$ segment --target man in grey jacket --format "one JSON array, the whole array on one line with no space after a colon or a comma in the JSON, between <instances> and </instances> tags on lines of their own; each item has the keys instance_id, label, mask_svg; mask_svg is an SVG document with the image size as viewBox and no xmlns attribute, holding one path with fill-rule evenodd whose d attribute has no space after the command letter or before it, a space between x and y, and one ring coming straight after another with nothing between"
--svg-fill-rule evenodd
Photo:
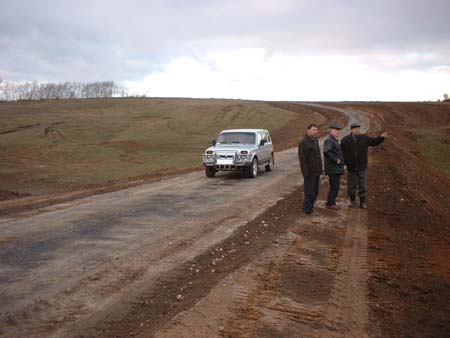
<instances>
[{"instance_id":1,"label":"man in grey jacket","mask_svg":"<svg viewBox=\"0 0 450 338\"><path fill-rule=\"evenodd\" d=\"M330 189L328 195L326 206L329 209L338 210L341 208L336 205L336 199L340 189L340 181L341 177L344 173L344 158L338 138L342 127L337 123L330 125L330 133L324 143L324 151L325 173L329 178Z\"/></svg>"}]
</instances>

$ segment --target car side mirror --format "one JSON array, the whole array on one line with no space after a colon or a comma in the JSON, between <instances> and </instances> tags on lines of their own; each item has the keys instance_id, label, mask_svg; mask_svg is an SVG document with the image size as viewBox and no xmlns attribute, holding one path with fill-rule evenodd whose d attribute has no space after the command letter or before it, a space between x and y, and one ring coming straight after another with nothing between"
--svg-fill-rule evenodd
<instances>
[{"instance_id":1,"label":"car side mirror","mask_svg":"<svg viewBox=\"0 0 450 338\"><path fill-rule=\"evenodd\" d=\"M216 142L215 138L213 141L212 139L212 145L215 146L217 142Z\"/></svg>"},{"instance_id":2,"label":"car side mirror","mask_svg":"<svg viewBox=\"0 0 450 338\"><path fill-rule=\"evenodd\" d=\"M260 141L260 146L264 146L266 142L264 139Z\"/></svg>"}]
</instances>

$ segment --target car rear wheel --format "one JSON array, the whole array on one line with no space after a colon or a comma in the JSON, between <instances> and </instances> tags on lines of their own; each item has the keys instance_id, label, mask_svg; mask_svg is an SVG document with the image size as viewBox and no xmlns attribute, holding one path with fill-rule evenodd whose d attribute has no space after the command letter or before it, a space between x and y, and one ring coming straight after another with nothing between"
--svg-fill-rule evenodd
<instances>
[{"instance_id":1,"label":"car rear wheel","mask_svg":"<svg viewBox=\"0 0 450 338\"><path fill-rule=\"evenodd\" d=\"M265 166L266 171L272 171L274 166L274 156L275 155L271 154L271 158L269 163Z\"/></svg>"},{"instance_id":2,"label":"car rear wheel","mask_svg":"<svg viewBox=\"0 0 450 338\"><path fill-rule=\"evenodd\" d=\"M249 169L249 177L252 178L256 178L258 174L258 161L256 157L255 157L252 162L252 166Z\"/></svg>"},{"instance_id":3,"label":"car rear wheel","mask_svg":"<svg viewBox=\"0 0 450 338\"><path fill-rule=\"evenodd\" d=\"M207 177L214 177L216 173L216 169L214 167L210 166L206 166L205 169L205 173Z\"/></svg>"}]
</instances>

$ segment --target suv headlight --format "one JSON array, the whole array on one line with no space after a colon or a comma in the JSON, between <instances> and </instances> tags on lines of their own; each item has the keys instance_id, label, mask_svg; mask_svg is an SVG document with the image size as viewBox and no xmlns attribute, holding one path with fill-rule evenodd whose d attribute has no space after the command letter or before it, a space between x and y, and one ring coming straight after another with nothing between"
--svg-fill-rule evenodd
<instances>
[{"instance_id":1,"label":"suv headlight","mask_svg":"<svg viewBox=\"0 0 450 338\"><path fill-rule=\"evenodd\" d=\"M242 151L239 153L238 151L235 156L235 157L238 161L243 162L241 161L246 161L248 157L248 151Z\"/></svg>"},{"instance_id":2,"label":"suv headlight","mask_svg":"<svg viewBox=\"0 0 450 338\"><path fill-rule=\"evenodd\" d=\"M208 150L204 156L205 163L206 162L214 162L215 160L215 156L214 151L210 150Z\"/></svg>"}]
</instances>

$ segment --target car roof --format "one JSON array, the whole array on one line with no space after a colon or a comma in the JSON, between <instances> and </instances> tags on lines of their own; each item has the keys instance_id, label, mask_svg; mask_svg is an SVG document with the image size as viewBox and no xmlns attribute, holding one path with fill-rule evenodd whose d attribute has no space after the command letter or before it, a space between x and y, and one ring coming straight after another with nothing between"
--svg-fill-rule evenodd
<instances>
[{"instance_id":1,"label":"car roof","mask_svg":"<svg viewBox=\"0 0 450 338\"><path fill-rule=\"evenodd\" d=\"M231 129L229 130L225 130L221 131L221 133L236 132L245 132L249 133L264 132L268 132L268 130L262 129Z\"/></svg>"}]
</instances>

